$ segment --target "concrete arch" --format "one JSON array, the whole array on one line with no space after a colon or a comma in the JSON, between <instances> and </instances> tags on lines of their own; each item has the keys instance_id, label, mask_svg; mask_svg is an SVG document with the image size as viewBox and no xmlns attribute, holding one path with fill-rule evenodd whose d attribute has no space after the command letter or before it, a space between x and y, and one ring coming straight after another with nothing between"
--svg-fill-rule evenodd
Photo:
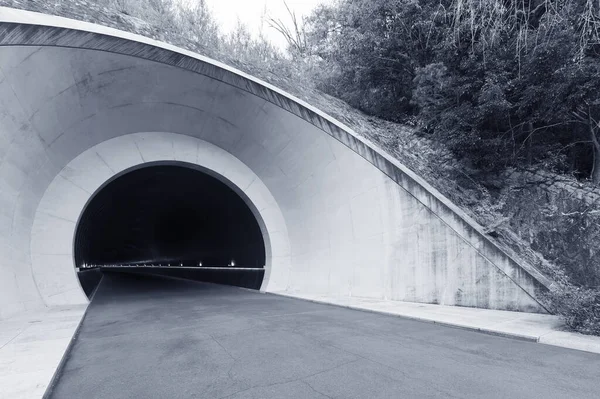
<instances>
[{"instance_id":1,"label":"concrete arch","mask_svg":"<svg viewBox=\"0 0 600 399\"><path fill-rule=\"evenodd\" d=\"M37 211L49 186L76 157L101 143L141 132L167 132L204 141L230 154L250 169L268 189L282 214L287 229L290 251L289 277L274 276L278 268L272 268L267 291L334 296L354 296L500 309L544 312L535 296L552 283L534 268L511 258L483 233L483 229L438 192L396 160L348 128L305 103L257 79L196 54L145 38L96 25L16 10L0 9L0 94L0 316L45 305L33 275L31 248ZM138 157L144 152L144 161L156 159L152 143L127 141L111 150L116 159ZM254 189L251 185L245 193L250 197ZM270 234L271 246L277 237Z\"/></svg>"},{"instance_id":2,"label":"concrete arch","mask_svg":"<svg viewBox=\"0 0 600 399\"><path fill-rule=\"evenodd\" d=\"M87 300L76 278L73 260L73 243L78 221L90 199L108 182L121 175L141 167L158 164L176 164L196 167L225 183L240 195L251 209L260 225L267 252L263 290L267 290L269 286L285 286L290 263L290 245L284 218L276 202L266 186L250 169L235 157L218 147L202 140L177 134L155 132L151 133L138 133L117 137L98 144L84 151L61 170L50 184L41 199L34 218L31 236L32 275L45 306L84 304ZM139 151L123 152L119 149L136 147Z\"/></svg>"}]
</instances>

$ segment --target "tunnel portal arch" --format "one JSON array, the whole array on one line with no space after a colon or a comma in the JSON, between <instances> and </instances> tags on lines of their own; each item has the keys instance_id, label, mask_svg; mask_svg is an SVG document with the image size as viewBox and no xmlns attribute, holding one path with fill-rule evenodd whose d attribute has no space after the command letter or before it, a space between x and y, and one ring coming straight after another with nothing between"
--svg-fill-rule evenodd
<instances>
[{"instance_id":1,"label":"tunnel portal arch","mask_svg":"<svg viewBox=\"0 0 600 399\"><path fill-rule=\"evenodd\" d=\"M289 268L290 258L289 242L285 222L276 202L265 185L247 166L230 154L206 141L178 134L158 132L147 132L121 136L108 140L86 150L67 165L52 181L42 198L34 219L31 246L32 272L40 295L47 306L80 303L87 303L87 298L80 285L76 275L75 243L80 219L91 200L113 181L136 170L160 166L179 166L201 172L216 179L235 192L248 207L256 219L264 240L265 273L261 290L268 290L274 268L276 278L285 280ZM123 153L116 149L142 143L153 148L152 160L148 160L140 153Z\"/></svg>"}]
</instances>

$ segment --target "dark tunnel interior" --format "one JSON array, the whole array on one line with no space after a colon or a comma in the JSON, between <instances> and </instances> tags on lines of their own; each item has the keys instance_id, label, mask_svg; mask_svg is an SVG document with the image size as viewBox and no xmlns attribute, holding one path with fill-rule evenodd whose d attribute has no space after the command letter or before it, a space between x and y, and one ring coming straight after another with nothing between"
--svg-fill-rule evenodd
<instances>
[{"instance_id":1,"label":"dark tunnel interior","mask_svg":"<svg viewBox=\"0 0 600 399\"><path fill-rule=\"evenodd\" d=\"M182 165L160 164L145 167L128 172L111 181L98 191L87 205L80 219L75 236L74 249L75 263L78 268L84 265L137 265L152 264L194 266L232 266L246 268L262 268L265 264L265 247L259 224L249 207L238 194L221 181L199 170Z\"/></svg>"}]
</instances>

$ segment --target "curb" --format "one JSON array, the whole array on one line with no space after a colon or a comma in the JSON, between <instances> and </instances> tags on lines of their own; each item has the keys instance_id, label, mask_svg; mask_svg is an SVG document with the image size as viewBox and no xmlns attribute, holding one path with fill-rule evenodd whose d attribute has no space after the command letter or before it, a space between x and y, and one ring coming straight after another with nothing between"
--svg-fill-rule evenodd
<instances>
[{"instance_id":1,"label":"curb","mask_svg":"<svg viewBox=\"0 0 600 399\"><path fill-rule=\"evenodd\" d=\"M99 287L102 280L102 276L98 284L94 289L90 296L88 305L87 305L83 314L75 330L69 343L62 356L60 361L55 370L50 381L47 386L45 391L41 399L49 399L52 395L55 388L59 380L63 370L69 357L70 357L70 353L78 337L83 324L88 312L89 307L94 296Z\"/></svg>"},{"instance_id":2,"label":"curb","mask_svg":"<svg viewBox=\"0 0 600 399\"><path fill-rule=\"evenodd\" d=\"M443 326L453 328L478 332L484 334L530 342L539 343L540 336L504 332L462 324L439 321L431 319L394 313L383 310L368 309L349 305L338 304L320 300L307 298L298 297L288 294L268 292L263 293L279 296L311 302L350 309L370 313L379 314L401 318Z\"/></svg>"},{"instance_id":3,"label":"curb","mask_svg":"<svg viewBox=\"0 0 600 399\"><path fill-rule=\"evenodd\" d=\"M322 304L350 309L365 312L379 314L438 325L458 329L472 331L488 335L535 343L594 354L600 354L600 337L590 336L580 334L572 332L557 330L546 332L540 335L532 335L513 333L478 327L468 325L442 321L421 317L405 315L382 310L363 308L351 305L338 304L322 300L298 297L289 294L270 292L263 292L268 294ZM569 342L569 338L562 340L559 338L551 339L550 337L557 334L565 333L577 337L575 342ZM588 343L584 342L588 339L598 339L598 343Z\"/></svg>"}]
</instances>

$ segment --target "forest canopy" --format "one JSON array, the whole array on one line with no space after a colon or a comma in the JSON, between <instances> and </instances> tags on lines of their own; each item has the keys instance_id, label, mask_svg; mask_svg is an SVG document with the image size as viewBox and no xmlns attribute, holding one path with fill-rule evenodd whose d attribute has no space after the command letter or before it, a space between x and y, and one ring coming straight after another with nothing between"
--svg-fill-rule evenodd
<instances>
[{"instance_id":1,"label":"forest canopy","mask_svg":"<svg viewBox=\"0 0 600 399\"><path fill-rule=\"evenodd\" d=\"M306 20L307 54L322 64L318 82L320 88L369 114L396 122L415 120L420 133L443 142L468 165L481 172L501 171L508 166L539 164L550 170L600 181L600 0L339 0L331 5L322 5Z\"/></svg>"}]
</instances>

